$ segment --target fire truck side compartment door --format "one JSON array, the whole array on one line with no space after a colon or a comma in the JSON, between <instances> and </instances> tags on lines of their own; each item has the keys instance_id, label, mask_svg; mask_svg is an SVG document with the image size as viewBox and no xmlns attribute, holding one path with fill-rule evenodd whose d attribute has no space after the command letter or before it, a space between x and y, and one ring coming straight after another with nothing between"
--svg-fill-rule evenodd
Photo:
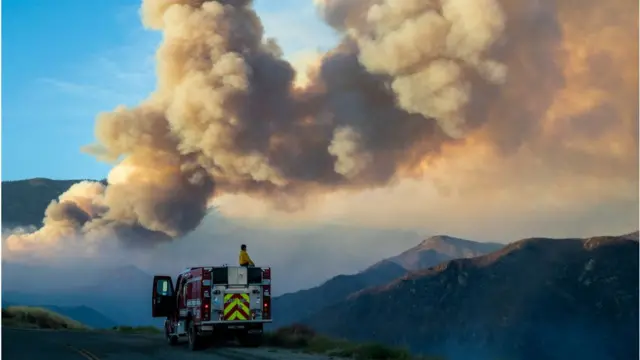
<instances>
[{"instance_id":1,"label":"fire truck side compartment door","mask_svg":"<svg viewBox=\"0 0 640 360\"><path fill-rule=\"evenodd\" d=\"M167 317L174 311L176 306L175 301L175 291L171 276L159 275L155 275L153 281L152 308L152 317Z\"/></svg>"}]
</instances>

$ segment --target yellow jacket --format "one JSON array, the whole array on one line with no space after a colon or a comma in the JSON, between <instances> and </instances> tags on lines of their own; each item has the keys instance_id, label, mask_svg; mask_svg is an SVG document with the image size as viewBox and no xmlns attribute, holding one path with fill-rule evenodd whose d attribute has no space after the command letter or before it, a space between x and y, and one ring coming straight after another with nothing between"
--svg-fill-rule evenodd
<instances>
[{"instance_id":1,"label":"yellow jacket","mask_svg":"<svg viewBox=\"0 0 640 360\"><path fill-rule=\"evenodd\" d=\"M239 264L241 265L248 264L253 266L255 265L252 260L249 256L246 250L241 250L239 256Z\"/></svg>"}]
</instances>

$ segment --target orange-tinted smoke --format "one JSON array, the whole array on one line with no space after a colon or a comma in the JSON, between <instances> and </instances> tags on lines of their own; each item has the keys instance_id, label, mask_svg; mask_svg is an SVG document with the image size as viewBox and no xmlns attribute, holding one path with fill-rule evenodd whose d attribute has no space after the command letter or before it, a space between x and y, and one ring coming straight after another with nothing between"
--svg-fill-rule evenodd
<instances>
[{"instance_id":1,"label":"orange-tinted smoke","mask_svg":"<svg viewBox=\"0 0 640 360\"><path fill-rule=\"evenodd\" d=\"M180 1L144 0L142 5L144 25L163 32L163 41L157 51L157 89L135 108L120 107L98 116L96 130L98 144L88 149L103 158L123 160L131 174L82 201L101 204L98 212L74 205L73 211L59 210L60 203L49 208L44 228L36 233L12 237L14 244L48 242L61 237L109 233L131 245L144 246L180 236L194 229L206 213L209 200L217 194L251 194L292 210L302 207L307 196L337 190L382 187L402 177L419 175L434 165L479 149L504 159L527 159L521 166L549 177L567 175L635 182L638 175L637 2L612 0L605 4L594 0L486 0L470 2L462 0L325 0L319 3L321 16L344 36L338 47L324 55L318 67L312 68L303 87L295 85L296 73L274 41L265 41L263 27L250 1ZM466 179L451 179L451 186L470 186L475 180L473 172ZM509 176L495 177L498 184Z\"/></svg>"}]
</instances>

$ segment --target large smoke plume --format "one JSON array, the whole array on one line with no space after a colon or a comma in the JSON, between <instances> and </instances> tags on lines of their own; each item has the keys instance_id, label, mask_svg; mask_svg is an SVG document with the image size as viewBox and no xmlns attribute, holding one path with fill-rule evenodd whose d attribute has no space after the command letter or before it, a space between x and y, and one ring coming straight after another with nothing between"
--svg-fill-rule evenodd
<instances>
[{"instance_id":1,"label":"large smoke plume","mask_svg":"<svg viewBox=\"0 0 640 360\"><path fill-rule=\"evenodd\" d=\"M47 208L43 228L30 234L14 234L7 240L13 250L70 236L89 240L115 236L129 246L146 246L181 236L198 226L212 198L221 194L245 194L271 201L278 207L294 211L308 205L305 200L315 195L334 191L381 187L403 178L428 175L430 166L447 160L447 154L484 149L507 161L517 154L527 157L538 172L634 182L638 175L637 1L613 0L604 3L593 0L317 0L321 17L343 35L342 42L309 69L304 84L296 83L295 69L285 60L275 40L265 38L260 19L249 0L143 0L141 17L146 26L163 32L163 40L157 52L157 89L135 108L120 107L98 116L96 126L97 144L87 149L101 158L120 161L110 175L108 187L95 183L78 183Z\"/></svg>"}]
</instances>

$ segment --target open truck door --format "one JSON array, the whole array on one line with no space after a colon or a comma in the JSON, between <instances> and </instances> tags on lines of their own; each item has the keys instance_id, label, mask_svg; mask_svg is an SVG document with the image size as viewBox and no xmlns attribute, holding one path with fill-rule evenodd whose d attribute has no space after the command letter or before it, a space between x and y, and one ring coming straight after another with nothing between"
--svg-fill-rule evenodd
<instances>
[{"instance_id":1,"label":"open truck door","mask_svg":"<svg viewBox=\"0 0 640 360\"><path fill-rule=\"evenodd\" d=\"M175 311L176 307L175 289L171 277L163 275L155 275L153 281L152 308L152 317L168 317Z\"/></svg>"}]
</instances>

